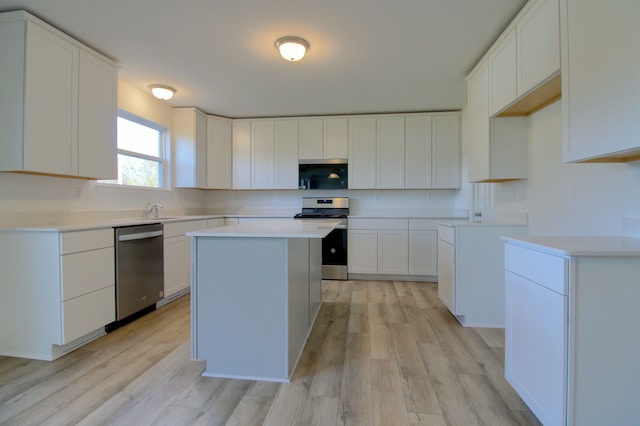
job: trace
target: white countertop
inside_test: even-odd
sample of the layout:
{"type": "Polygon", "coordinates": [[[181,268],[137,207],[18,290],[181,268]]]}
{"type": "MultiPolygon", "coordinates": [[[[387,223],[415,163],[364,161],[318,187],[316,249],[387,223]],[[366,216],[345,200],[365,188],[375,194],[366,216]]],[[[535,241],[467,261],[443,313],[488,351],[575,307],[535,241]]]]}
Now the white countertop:
{"type": "Polygon", "coordinates": [[[561,256],[640,256],[640,238],[635,238],[619,236],[524,236],[515,238],[511,237],[502,237],[506,242],[561,256]]]}
{"type": "Polygon", "coordinates": [[[439,221],[438,225],[449,227],[509,227],[507,226],[516,227],[527,227],[527,224],[522,224],[510,222],[500,221],[472,221],[452,220],[450,221],[439,221]]]}
{"type": "Polygon", "coordinates": [[[0,232],[11,232],[15,231],[28,232],[64,232],[111,228],[115,227],[161,223],[181,222],[186,221],[203,220],[224,217],[220,215],[187,215],[183,216],[150,218],[146,220],[137,218],[104,219],[93,221],[89,220],[85,222],[79,221],[69,224],[60,224],[40,225],[16,227],[1,227],[0,232]]]}
{"type": "Polygon", "coordinates": [[[289,219],[274,219],[262,221],[258,220],[249,222],[197,231],[187,233],[186,236],[199,237],[248,237],[271,238],[324,238],[342,221],[329,219],[325,220],[311,219],[313,220],[295,219],[291,218],[289,219]]]}

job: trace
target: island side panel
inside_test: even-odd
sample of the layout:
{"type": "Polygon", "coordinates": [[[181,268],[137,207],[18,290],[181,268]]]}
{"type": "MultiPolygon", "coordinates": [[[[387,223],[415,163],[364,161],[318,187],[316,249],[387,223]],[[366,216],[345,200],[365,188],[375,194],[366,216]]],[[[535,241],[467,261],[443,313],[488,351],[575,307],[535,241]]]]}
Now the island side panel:
{"type": "Polygon", "coordinates": [[[196,277],[194,281],[197,288],[196,312],[197,330],[196,338],[198,358],[207,360],[207,367],[204,375],[211,376],[284,381],[288,380],[286,324],[287,308],[287,238],[256,238],[196,237],[196,277]]]}
{"type": "Polygon", "coordinates": [[[310,296],[309,327],[312,327],[319,312],[322,301],[322,239],[309,239],[309,290],[310,296]]]}
{"type": "Polygon", "coordinates": [[[289,337],[288,358],[287,364],[289,376],[291,376],[296,365],[305,343],[309,328],[309,269],[310,265],[309,258],[309,239],[288,239],[288,333],[289,337]]]}

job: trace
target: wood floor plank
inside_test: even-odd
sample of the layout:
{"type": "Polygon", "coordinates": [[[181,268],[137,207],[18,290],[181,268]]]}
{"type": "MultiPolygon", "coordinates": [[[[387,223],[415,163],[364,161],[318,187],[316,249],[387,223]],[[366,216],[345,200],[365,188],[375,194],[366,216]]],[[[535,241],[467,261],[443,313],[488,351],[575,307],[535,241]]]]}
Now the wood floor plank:
{"type": "Polygon", "coordinates": [[[372,400],[372,408],[373,424],[381,426],[396,424],[409,424],[409,421],[407,408],[402,390],[402,380],[395,360],[382,360],[372,359],[371,364],[372,400]]]}
{"type": "Polygon", "coordinates": [[[211,397],[200,410],[191,423],[195,425],[212,426],[225,425],[244,396],[252,381],[225,379],[217,388],[211,397]]]}
{"type": "Polygon", "coordinates": [[[360,333],[349,333],[345,350],[344,373],[341,379],[341,402],[338,408],[338,424],[345,425],[367,425],[372,424],[372,408],[371,365],[370,338],[368,334],[360,333]]]}

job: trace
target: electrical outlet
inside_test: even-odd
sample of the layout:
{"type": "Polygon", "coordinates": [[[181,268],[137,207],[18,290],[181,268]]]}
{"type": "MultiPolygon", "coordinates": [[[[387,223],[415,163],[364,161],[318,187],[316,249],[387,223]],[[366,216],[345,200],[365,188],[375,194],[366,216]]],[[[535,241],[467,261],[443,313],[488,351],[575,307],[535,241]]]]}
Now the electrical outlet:
{"type": "Polygon", "coordinates": [[[280,198],[279,194],[276,194],[275,197],[275,201],[279,201],[280,199],[280,198]]]}
{"type": "Polygon", "coordinates": [[[378,195],[375,195],[374,198],[375,201],[378,201],[382,198],[378,195]]]}
{"type": "Polygon", "coordinates": [[[76,199],[80,199],[82,195],[82,188],[80,187],[75,187],[74,190],[74,198],[76,199]]]}

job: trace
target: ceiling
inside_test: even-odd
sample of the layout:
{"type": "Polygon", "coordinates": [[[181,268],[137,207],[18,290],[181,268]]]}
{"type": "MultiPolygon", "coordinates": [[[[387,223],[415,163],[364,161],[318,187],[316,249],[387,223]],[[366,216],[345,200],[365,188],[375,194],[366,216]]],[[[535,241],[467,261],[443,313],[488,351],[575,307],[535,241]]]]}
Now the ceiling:
{"type": "Polygon", "coordinates": [[[173,106],[196,106],[208,113],[235,118],[454,110],[464,107],[466,95],[465,76],[522,7],[527,0],[328,0],[316,1],[268,0],[0,0],[0,11],[25,9],[110,57],[120,64],[119,78],[144,90],[153,82],[176,87],[176,96],[169,103],[173,106]],[[288,34],[306,38],[312,47],[301,62],[287,62],[280,57],[274,45],[275,40],[288,34]]]}

